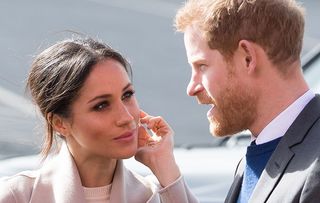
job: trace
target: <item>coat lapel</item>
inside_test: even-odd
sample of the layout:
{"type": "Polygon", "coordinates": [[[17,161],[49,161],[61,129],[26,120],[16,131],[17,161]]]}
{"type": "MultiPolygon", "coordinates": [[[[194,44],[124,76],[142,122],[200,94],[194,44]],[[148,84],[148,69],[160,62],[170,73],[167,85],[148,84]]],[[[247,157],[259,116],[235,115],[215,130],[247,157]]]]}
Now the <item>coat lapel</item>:
{"type": "Polygon", "coordinates": [[[125,178],[124,176],[125,172],[123,167],[123,163],[121,161],[117,161],[117,163],[116,170],[114,175],[113,180],[111,191],[110,200],[111,203],[127,203],[126,198],[127,195],[125,189],[126,189],[125,178]]]}
{"type": "Polygon", "coordinates": [[[318,95],[310,101],[290,127],[281,140],[276,148],[262,173],[260,178],[254,190],[249,202],[266,202],[269,197],[279,181],[283,175],[287,166],[290,162],[294,156],[294,152],[290,148],[302,142],[308,131],[320,116],[319,114],[315,114],[315,112],[319,112],[320,106],[320,96],[318,95]]]}
{"type": "MultiPolygon", "coordinates": [[[[59,154],[51,160],[48,160],[40,170],[40,174],[36,180],[32,195],[29,203],[37,203],[41,202],[54,203],[68,203],[72,202],[81,203],[86,203],[81,181],[76,165],[68,149],[67,145],[63,143],[59,154]]],[[[136,174],[126,169],[121,160],[118,160],[116,170],[114,176],[111,190],[110,201],[112,203],[139,203],[143,202],[152,203],[160,203],[160,199],[158,194],[156,191],[156,185],[136,174]]]]}
{"type": "Polygon", "coordinates": [[[234,180],[230,188],[227,196],[225,200],[225,203],[232,203],[237,202],[238,197],[241,187],[241,185],[243,180],[243,176],[246,160],[242,158],[239,162],[237,167],[234,180]]]}
{"type": "Polygon", "coordinates": [[[143,202],[154,203],[160,203],[159,195],[155,191],[156,189],[155,185],[143,178],[139,175],[126,169],[123,164],[122,160],[118,160],[116,169],[113,180],[111,191],[110,202],[113,203],[139,203],[143,202]]]}
{"type": "Polygon", "coordinates": [[[54,160],[50,160],[42,167],[40,171],[40,175],[37,179],[35,184],[30,203],[37,203],[42,202],[55,203],[53,202],[66,203],[74,202],[81,203],[85,203],[85,199],[81,181],[77,168],[73,159],[65,143],[63,143],[60,152],[54,160]]]}
{"type": "Polygon", "coordinates": [[[278,150],[274,152],[271,158],[268,162],[265,169],[263,171],[255,188],[249,201],[250,202],[265,202],[269,196],[279,180],[285,170],[286,167],[294,155],[294,153],[290,151],[290,150],[285,144],[281,144],[284,146],[278,146],[277,148],[278,150]]]}

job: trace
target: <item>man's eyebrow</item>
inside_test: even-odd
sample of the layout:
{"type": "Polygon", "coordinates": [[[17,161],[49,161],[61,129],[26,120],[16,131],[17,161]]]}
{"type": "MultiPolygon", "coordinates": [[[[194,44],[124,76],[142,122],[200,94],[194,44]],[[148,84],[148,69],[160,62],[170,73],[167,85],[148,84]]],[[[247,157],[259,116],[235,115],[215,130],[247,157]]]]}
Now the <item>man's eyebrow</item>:
{"type": "Polygon", "coordinates": [[[206,61],[204,57],[198,56],[194,56],[196,57],[191,57],[189,61],[188,59],[188,63],[191,64],[204,63],[206,61]]]}
{"type": "Polygon", "coordinates": [[[206,60],[202,59],[203,58],[199,58],[197,59],[192,61],[191,60],[189,64],[193,67],[200,66],[198,65],[206,64],[206,60]]]}

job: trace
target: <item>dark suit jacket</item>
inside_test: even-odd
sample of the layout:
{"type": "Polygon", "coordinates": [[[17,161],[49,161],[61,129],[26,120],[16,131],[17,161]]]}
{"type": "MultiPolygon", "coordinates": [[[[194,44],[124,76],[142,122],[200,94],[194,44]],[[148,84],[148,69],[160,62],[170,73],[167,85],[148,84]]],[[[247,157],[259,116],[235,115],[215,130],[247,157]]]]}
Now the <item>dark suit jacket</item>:
{"type": "MultiPolygon", "coordinates": [[[[299,115],[282,138],[269,160],[257,184],[249,201],[250,203],[271,202],[289,203],[302,202],[311,203],[315,202],[320,203],[320,95],[316,95],[307,105],[299,115]]],[[[245,163],[244,158],[240,163],[237,169],[234,180],[225,201],[226,203],[236,202],[240,191],[245,163]]]]}

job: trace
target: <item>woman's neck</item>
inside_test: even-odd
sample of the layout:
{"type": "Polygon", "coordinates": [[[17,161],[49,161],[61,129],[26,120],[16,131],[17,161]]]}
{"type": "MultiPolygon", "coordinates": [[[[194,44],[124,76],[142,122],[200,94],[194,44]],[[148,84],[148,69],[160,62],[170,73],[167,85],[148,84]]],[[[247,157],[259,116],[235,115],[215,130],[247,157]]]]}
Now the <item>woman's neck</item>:
{"type": "Polygon", "coordinates": [[[85,149],[81,146],[80,146],[71,136],[67,138],[67,142],[68,148],[74,160],[78,170],[80,178],[81,178],[82,186],[87,187],[98,187],[105,186],[111,184],[113,180],[113,176],[116,168],[117,163],[117,159],[113,159],[106,157],[97,155],[97,154],[92,152],[85,149]]]}
{"type": "Polygon", "coordinates": [[[92,160],[79,163],[76,162],[79,173],[82,183],[83,186],[88,187],[98,187],[107,185],[111,184],[113,180],[113,176],[116,168],[117,160],[115,159],[111,159],[108,161],[104,160],[103,162],[100,162],[96,160],[92,161],[92,160]]]}

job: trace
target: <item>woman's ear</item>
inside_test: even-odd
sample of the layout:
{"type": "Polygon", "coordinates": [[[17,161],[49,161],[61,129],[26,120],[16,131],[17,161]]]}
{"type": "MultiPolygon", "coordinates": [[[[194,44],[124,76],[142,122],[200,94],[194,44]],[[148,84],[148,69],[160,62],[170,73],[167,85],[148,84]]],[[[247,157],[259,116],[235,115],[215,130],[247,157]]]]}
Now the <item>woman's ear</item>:
{"type": "Polygon", "coordinates": [[[240,50],[242,60],[245,66],[248,73],[249,74],[251,74],[255,72],[256,71],[257,63],[257,58],[256,49],[254,43],[247,40],[240,40],[238,45],[238,49],[240,50]]]}
{"type": "Polygon", "coordinates": [[[52,128],[62,136],[65,137],[69,135],[69,130],[67,120],[62,117],[56,114],[52,114],[51,117],[52,115],[51,122],[52,128]]]}

